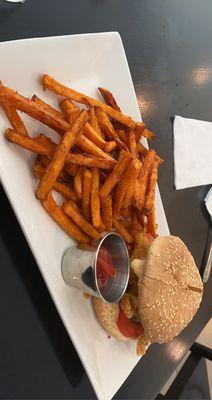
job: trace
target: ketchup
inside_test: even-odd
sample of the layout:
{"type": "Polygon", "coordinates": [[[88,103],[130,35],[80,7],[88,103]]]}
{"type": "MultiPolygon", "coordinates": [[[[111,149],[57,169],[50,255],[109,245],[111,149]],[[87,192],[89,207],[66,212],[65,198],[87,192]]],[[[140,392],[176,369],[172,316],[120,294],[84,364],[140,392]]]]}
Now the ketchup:
{"type": "Polygon", "coordinates": [[[109,253],[106,248],[102,247],[99,251],[97,261],[97,279],[99,287],[101,288],[107,285],[108,279],[113,278],[115,277],[116,273],[115,267],[114,267],[112,259],[109,253]]]}

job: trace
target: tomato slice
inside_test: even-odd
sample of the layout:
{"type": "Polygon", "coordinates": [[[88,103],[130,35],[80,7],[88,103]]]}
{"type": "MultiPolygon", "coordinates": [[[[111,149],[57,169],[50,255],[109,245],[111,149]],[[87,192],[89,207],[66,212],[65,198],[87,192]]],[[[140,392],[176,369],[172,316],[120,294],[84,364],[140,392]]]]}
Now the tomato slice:
{"type": "Polygon", "coordinates": [[[140,323],[136,323],[132,321],[125,316],[124,312],[120,307],[117,321],[117,325],[119,329],[123,335],[132,339],[136,339],[141,335],[142,335],[144,331],[143,327],[140,323]]]}

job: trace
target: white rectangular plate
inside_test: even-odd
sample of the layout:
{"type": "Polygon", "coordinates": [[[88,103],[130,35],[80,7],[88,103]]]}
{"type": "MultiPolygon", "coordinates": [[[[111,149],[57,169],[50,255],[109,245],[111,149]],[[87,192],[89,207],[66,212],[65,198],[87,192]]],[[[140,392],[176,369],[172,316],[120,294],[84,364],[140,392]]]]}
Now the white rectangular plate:
{"type": "MultiPolygon", "coordinates": [[[[0,119],[0,174],[2,183],[27,240],[58,311],[82,361],[88,375],[99,399],[110,399],[116,392],[128,376],[139,360],[135,350],[135,343],[125,344],[112,339],[108,339],[107,335],[101,328],[95,318],[90,302],[84,299],[82,293],[65,285],[62,279],[60,267],[62,255],[67,248],[74,243],[51,219],[42,208],[34,196],[35,182],[31,172],[31,167],[34,156],[29,152],[9,143],[5,140],[3,132],[9,125],[5,116],[1,112],[0,119]]],[[[141,119],[130,73],[121,39],[117,32],[103,33],[20,40],[0,44],[0,78],[3,84],[15,89],[25,96],[31,96],[35,93],[53,105],[58,105],[58,97],[47,91],[43,92],[40,82],[40,78],[43,73],[48,73],[63,83],[94,97],[98,96],[97,91],[98,86],[106,87],[113,92],[123,112],[137,120],[141,119]]],[[[158,190],[157,189],[156,204],[156,212],[160,235],[165,235],[169,233],[165,215],[158,190]]],[[[22,115],[31,136],[41,132],[52,134],[51,130],[40,123],[22,115]]]]}

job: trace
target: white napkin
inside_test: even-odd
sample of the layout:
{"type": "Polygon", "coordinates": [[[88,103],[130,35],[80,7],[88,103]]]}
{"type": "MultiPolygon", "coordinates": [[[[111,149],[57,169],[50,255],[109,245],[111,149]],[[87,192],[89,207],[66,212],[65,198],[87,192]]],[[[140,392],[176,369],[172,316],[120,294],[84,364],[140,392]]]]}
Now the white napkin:
{"type": "Polygon", "coordinates": [[[205,199],[205,204],[209,214],[210,214],[211,218],[212,221],[212,186],[211,188],[207,195],[205,199]]]}
{"type": "Polygon", "coordinates": [[[175,116],[173,129],[174,131],[174,161],[175,183],[175,189],[180,189],[202,185],[211,184],[212,182],[212,122],[208,122],[180,117],[181,116],[175,116]]]}

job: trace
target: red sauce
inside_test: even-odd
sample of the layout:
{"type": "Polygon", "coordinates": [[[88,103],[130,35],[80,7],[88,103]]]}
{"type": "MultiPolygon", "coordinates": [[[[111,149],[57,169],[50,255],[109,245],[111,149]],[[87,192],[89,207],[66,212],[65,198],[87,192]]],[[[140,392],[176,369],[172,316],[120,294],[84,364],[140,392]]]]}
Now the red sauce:
{"type": "Polygon", "coordinates": [[[113,278],[114,278],[116,274],[116,270],[113,264],[112,258],[106,248],[102,247],[99,251],[98,257],[97,260],[97,279],[99,287],[101,288],[107,285],[108,279],[113,278]]]}

